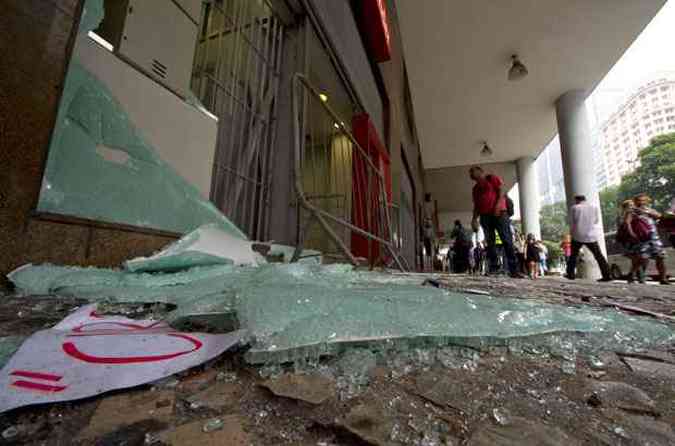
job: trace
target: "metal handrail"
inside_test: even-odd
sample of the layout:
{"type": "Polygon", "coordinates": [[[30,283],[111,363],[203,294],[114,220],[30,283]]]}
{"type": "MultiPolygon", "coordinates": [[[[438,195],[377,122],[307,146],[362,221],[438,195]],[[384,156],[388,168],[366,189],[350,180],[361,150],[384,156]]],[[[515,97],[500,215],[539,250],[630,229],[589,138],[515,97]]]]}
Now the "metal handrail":
{"type": "MultiPolygon", "coordinates": [[[[312,85],[303,73],[294,73],[291,86],[294,148],[294,184],[299,204],[310,213],[310,221],[315,218],[352,264],[358,265],[358,262],[349,249],[328,224],[326,219],[343,226],[358,234],[383,245],[400,270],[406,271],[397,253],[392,241],[359,227],[316,206],[308,198],[303,187],[302,166],[302,146],[304,139],[301,135],[299,93],[298,88],[303,87],[312,95],[329,115],[339,128],[343,135],[347,137],[351,143],[352,150],[356,150],[370,169],[368,173],[374,173],[377,178],[379,200],[381,204],[381,209],[384,227],[384,237],[391,237],[392,233],[390,216],[386,193],[384,189],[384,175],[352,134],[343,124],[339,116],[325,101],[321,100],[321,92],[312,85]]],[[[304,239],[301,234],[293,258],[295,262],[300,256],[304,239]]]]}

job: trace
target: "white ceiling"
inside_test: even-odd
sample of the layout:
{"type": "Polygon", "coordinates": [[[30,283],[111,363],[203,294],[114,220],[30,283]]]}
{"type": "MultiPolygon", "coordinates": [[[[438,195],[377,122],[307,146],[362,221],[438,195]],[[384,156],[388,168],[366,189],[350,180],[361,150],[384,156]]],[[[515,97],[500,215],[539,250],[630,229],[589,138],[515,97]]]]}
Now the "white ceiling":
{"type": "Polygon", "coordinates": [[[538,154],[557,132],[554,103],[561,94],[574,89],[592,89],[605,75],[665,2],[665,0],[396,0],[419,137],[425,169],[514,160],[522,156],[538,154]],[[521,82],[509,82],[506,78],[512,53],[518,53],[531,73],[521,82]],[[482,140],[487,140],[495,152],[491,158],[480,157],[482,140]]]}

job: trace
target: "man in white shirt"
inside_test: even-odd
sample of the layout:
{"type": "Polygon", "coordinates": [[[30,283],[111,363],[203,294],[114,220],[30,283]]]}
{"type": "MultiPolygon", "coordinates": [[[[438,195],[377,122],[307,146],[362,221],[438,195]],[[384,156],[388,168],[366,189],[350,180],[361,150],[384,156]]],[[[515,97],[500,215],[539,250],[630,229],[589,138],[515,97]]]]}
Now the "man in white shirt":
{"type": "Polygon", "coordinates": [[[601,281],[606,282],[611,281],[610,268],[606,259],[602,253],[598,244],[598,237],[597,233],[599,224],[599,212],[597,207],[586,202],[586,197],[578,194],[575,198],[575,204],[570,208],[570,218],[572,242],[572,251],[571,256],[567,265],[567,278],[573,280],[576,278],[576,265],[578,256],[582,246],[586,246],[595,258],[601,270],[602,276],[601,281]]]}

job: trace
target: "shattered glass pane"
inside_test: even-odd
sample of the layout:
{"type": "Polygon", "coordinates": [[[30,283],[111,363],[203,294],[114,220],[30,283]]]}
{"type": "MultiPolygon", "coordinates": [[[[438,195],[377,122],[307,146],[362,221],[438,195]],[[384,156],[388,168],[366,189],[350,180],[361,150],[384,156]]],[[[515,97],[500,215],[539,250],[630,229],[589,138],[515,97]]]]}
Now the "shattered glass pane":
{"type": "Polygon", "coordinates": [[[21,336],[7,336],[5,337],[0,337],[0,368],[4,367],[6,363],[19,348],[25,339],[25,337],[21,336]]]}
{"type": "Polygon", "coordinates": [[[526,355],[551,354],[570,372],[577,354],[606,349],[622,351],[671,342],[675,339],[675,331],[668,325],[651,319],[630,316],[614,310],[586,307],[574,308],[522,300],[456,293],[436,288],[419,286],[419,278],[353,270],[350,265],[266,264],[258,267],[238,267],[227,265],[192,268],[181,272],[152,274],[90,268],[71,268],[46,265],[23,267],[10,275],[17,288],[27,294],[54,294],[101,300],[174,303],[178,307],[170,317],[176,319],[194,314],[210,314],[235,315],[240,327],[248,329],[254,339],[246,359],[252,363],[316,362],[321,355],[335,355],[358,346],[370,350],[379,357],[393,357],[406,364],[429,363],[436,360],[450,367],[475,368],[478,351],[495,347],[526,355]],[[435,349],[433,354],[424,350],[435,349]]]}
{"type": "Polygon", "coordinates": [[[512,299],[460,294],[410,283],[408,279],[401,279],[384,274],[357,272],[343,266],[269,265],[256,270],[256,286],[238,290],[237,311],[242,326],[249,328],[257,340],[247,357],[250,362],[291,361],[300,354],[314,355],[332,354],[356,345],[365,345],[377,349],[385,345],[384,340],[393,341],[399,349],[417,346],[462,345],[475,348],[505,345],[513,339],[548,350],[560,350],[562,359],[569,361],[576,350],[591,350],[601,347],[609,347],[621,350],[651,343],[665,343],[675,339],[675,332],[667,325],[651,320],[633,317],[611,310],[600,310],[589,308],[571,308],[512,299]]]}
{"type": "MultiPolygon", "coordinates": [[[[94,220],[133,225],[183,233],[208,223],[214,223],[231,234],[246,239],[245,235],[207,200],[203,199],[199,191],[159,157],[156,151],[143,137],[108,87],[86,69],[73,57],[69,65],[49,153],[38,204],[38,211],[75,216],[94,220]],[[114,154],[115,161],[105,154],[114,154]]],[[[80,38],[96,27],[103,17],[103,1],[89,0],[85,4],[85,11],[79,31],[80,38]]]]}

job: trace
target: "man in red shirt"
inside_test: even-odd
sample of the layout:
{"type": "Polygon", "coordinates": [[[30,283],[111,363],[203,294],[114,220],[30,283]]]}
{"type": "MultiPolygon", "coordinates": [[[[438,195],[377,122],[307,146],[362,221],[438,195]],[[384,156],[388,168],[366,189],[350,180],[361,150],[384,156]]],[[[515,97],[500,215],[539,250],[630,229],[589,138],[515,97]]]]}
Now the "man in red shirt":
{"type": "Polygon", "coordinates": [[[513,246],[513,238],[510,225],[510,218],[507,211],[505,196],[502,192],[503,181],[497,175],[485,174],[482,168],[478,166],[472,166],[469,171],[470,178],[476,183],[473,188],[473,197],[474,207],[472,225],[473,230],[477,233],[479,224],[483,229],[487,246],[487,253],[489,269],[489,273],[493,273],[497,270],[496,232],[502,241],[504,250],[507,260],[510,276],[516,278],[523,277],[518,271],[516,258],[513,246]]]}

